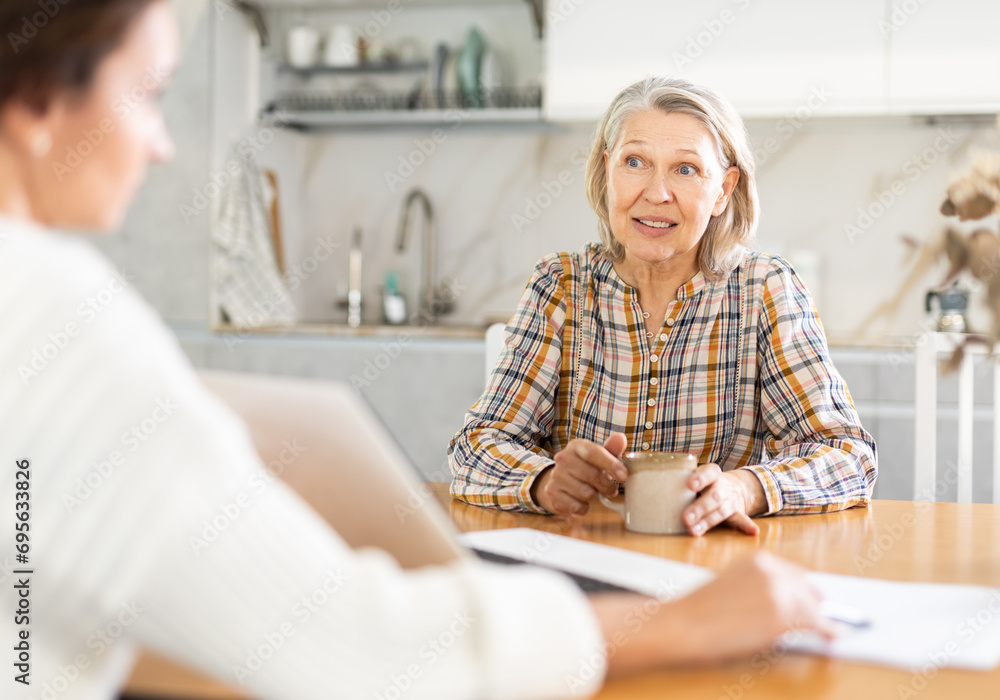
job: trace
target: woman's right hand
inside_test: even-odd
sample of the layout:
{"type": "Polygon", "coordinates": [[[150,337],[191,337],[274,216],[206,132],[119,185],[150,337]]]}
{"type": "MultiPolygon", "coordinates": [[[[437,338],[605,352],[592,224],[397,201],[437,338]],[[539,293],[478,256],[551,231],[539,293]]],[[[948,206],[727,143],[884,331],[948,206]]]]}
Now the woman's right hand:
{"type": "Polygon", "coordinates": [[[583,515],[588,512],[590,503],[600,492],[612,498],[618,493],[618,481],[624,482],[627,477],[627,470],[619,458],[624,451],[627,441],[623,433],[612,433],[603,446],[584,439],[574,439],[554,456],[555,465],[548,468],[537,477],[531,487],[531,495],[535,503],[556,515],[567,516],[583,515]]]}
{"type": "Polygon", "coordinates": [[[736,658],[747,657],[771,646],[787,632],[798,630],[814,632],[829,640],[837,635],[836,624],[819,614],[822,595],[806,578],[804,569],[766,552],[758,553],[729,567],[711,582],[681,598],[663,603],[639,596],[619,595],[594,596],[591,600],[607,639],[622,647],[610,658],[609,672],[614,675],[665,666],[685,666],[716,663],[736,658]]]}

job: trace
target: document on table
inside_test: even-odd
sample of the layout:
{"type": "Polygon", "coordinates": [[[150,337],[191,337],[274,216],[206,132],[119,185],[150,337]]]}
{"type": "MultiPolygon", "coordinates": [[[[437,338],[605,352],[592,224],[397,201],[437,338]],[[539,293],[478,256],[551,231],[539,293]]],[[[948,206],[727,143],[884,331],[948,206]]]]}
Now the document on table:
{"type": "MultiPolygon", "coordinates": [[[[848,660],[881,664],[913,670],[948,667],[985,671],[1000,665],[1000,589],[961,585],[902,582],[812,572],[809,577],[828,599],[858,609],[872,623],[864,629],[845,629],[841,637],[828,643],[811,634],[789,633],[783,641],[790,649],[848,660]]],[[[683,595],[711,580],[715,576],[708,568],[527,528],[470,532],[460,538],[468,546],[605,581],[665,600],[683,595]]]]}

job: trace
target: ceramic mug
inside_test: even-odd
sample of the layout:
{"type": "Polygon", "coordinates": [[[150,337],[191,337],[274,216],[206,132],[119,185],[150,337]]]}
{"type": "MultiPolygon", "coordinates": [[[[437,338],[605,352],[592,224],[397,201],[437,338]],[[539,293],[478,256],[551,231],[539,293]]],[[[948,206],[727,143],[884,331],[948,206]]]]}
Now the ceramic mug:
{"type": "Polygon", "coordinates": [[[326,40],[324,55],[324,64],[332,67],[349,67],[358,65],[361,61],[358,44],[351,25],[335,25],[330,30],[326,40]]]}
{"type": "Polygon", "coordinates": [[[308,26],[295,26],[288,31],[287,40],[287,58],[289,65],[298,68],[308,68],[315,65],[320,43],[320,34],[315,28],[308,26]]]}
{"type": "Polygon", "coordinates": [[[688,488],[687,481],[698,465],[694,455],[687,453],[665,452],[631,452],[621,458],[629,473],[625,485],[625,497],[624,504],[613,502],[602,494],[598,495],[603,504],[624,518],[626,530],[650,534],[679,534],[687,531],[682,519],[683,512],[695,499],[697,494],[688,488]]]}

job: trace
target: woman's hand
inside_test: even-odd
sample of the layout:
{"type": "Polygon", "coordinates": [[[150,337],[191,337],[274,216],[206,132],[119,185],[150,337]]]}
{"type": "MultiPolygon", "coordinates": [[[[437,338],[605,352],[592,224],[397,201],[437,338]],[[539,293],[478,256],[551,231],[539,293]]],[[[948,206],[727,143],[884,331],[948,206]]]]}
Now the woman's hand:
{"type": "Polygon", "coordinates": [[[609,654],[609,670],[611,674],[640,671],[660,666],[681,666],[719,662],[729,659],[749,656],[774,644],[784,633],[794,630],[811,630],[831,640],[836,634],[836,625],[819,614],[818,607],[823,597],[806,578],[801,568],[765,552],[760,552],[726,569],[711,582],[682,598],[666,603],[639,596],[615,595],[593,596],[591,601],[609,644],[615,644],[614,654],[609,654]]]}
{"type": "Polygon", "coordinates": [[[626,446],[626,439],[623,433],[613,433],[602,446],[588,440],[574,439],[554,456],[555,466],[548,468],[537,477],[531,487],[531,495],[534,502],[554,514],[565,516],[583,515],[588,512],[590,503],[600,492],[612,498],[618,493],[617,481],[625,481],[628,474],[624,465],[619,458],[626,446]]]}
{"type": "Polygon", "coordinates": [[[735,529],[750,535],[758,535],[759,529],[750,517],[766,510],[766,499],[763,488],[755,475],[747,470],[736,470],[723,473],[717,464],[709,463],[698,467],[688,481],[689,488],[699,494],[696,500],[684,511],[683,520],[691,535],[700,536],[723,521],[735,529]]]}

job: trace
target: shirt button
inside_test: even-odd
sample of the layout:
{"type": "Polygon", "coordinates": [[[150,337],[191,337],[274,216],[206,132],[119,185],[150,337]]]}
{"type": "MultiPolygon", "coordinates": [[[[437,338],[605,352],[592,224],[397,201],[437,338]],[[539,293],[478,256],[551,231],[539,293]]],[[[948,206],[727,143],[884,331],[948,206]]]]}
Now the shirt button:
{"type": "Polygon", "coordinates": [[[674,319],[670,317],[669,316],[666,320],[666,325],[669,326],[675,325],[674,324],[674,319]]]}
{"type": "Polygon", "coordinates": [[[647,405],[651,407],[656,405],[654,404],[656,403],[654,399],[650,399],[647,401],[647,405]]]}
{"type": "Polygon", "coordinates": [[[668,337],[666,333],[661,333],[659,337],[661,341],[666,341],[668,337]]]}
{"type": "Polygon", "coordinates": [[[650,448],[650,443],[648,442],[643,442],[642,445],[642,449],[645,450],[649,450],[650,448]]]}
{"type": "Polygon", "coordinates": [[[652,337],[653,334],[651,332],[647,332],[646,335],[646,337],[652,337]]]}
{"type": "Polygon", "coordinates": [[[658,379],[655,377],[654,377],[650,379],[650,383],[652,386],[656,386],[658,383],[658,379]]]}
{"type": "Polygon", "coordinates": [[[657,362],[658,358],[659,357],[655,354],[652,354],[650,360],[651,358],[651,362],[657,362]]]}
{"type": "Polygon", "coordinates": [[[652,429],[653,425],[653,423],[651,422],[646,422],[645,424],[645,428],[648,429],[652,429]]]}
{"type": "Polygon", "coordinates": [[[647,312],[643,312],[642,315],[644,318],[648,318],[649,317],[649,313],[647,312]]]}

